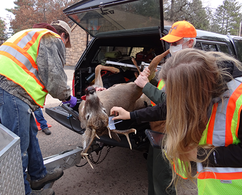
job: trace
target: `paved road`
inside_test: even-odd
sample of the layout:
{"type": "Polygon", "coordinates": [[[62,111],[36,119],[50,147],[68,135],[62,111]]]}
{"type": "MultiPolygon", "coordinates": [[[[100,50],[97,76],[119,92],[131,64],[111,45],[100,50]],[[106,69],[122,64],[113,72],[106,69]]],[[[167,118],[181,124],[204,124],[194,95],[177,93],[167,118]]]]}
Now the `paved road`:
{"type": "MultiPolygon", "coordinates": [[[[148,195],[148,186],[146,162],[142,152],[132,151],[128,149],[115,147],[111,149],[105,160],[101,164],[95,165],[93,170],[88,164],[82,168],[77,167],[73,167],[64,171],[64,176],[54,183],[53,188],[56,194],[57,195],[148,195]]],[[[38,133],[38,137],[43,156],[45,157],[60,153],[60,152],[75,148],[80,145],[80,135],[59,124],[44,112],[43,112],[46,119],[52,126],[50,129],[52,134],[48,136],[41,131],[38,133]]],[[[194,195],[198,193],[194,190],[195,186],[189,182],[184,182],[178,189],[178,195],[194,195]],[[193,191],[188,189],[193,188],[193,191]]],[[[45,107],[50,107],[57,106],[61,103],[59,100],[55,99],[48,94],[45,107]]],[[[68,76],[68,83],[71,87],[74,67],[66,65],[65,70],[68,76]]],[[[108,148],[104,148],[102,154],[104,155],[108,148]]],[[[81,160],[81,164],[85,163],[85,160],[81,160]]]]}

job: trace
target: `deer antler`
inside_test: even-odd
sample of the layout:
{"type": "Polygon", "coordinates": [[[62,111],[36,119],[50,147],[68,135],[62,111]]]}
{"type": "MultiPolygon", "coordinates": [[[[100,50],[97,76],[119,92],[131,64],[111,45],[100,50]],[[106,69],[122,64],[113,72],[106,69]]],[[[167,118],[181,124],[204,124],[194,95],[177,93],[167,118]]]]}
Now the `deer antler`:
{"type": "Polygon", "coordinates": [[[84,145],[84,149],[81,153],[81,156],[86,159],[89,164],[90,165],[92,169],[94,169],[88,157],[88,151],[95,137],[98,137],[96,138],[100,139],[98,135],[96,134],[96,130],[94,129],[87,129],[85,130],[89,132],[89,135],[84,138],[87,143],[85,147],[84,145]]]}
{"type": "Polygon", "coordinates": [[[132,128],[131,129],[125,130],[115,130],[117,129],[110,130],[113,132],[118,134],[122,134],[126,136],[128,142],[131,150],[132,150],[132,147],[129,136],[130,133],[135,133],[136,135],[136,129],[132,128]]]}

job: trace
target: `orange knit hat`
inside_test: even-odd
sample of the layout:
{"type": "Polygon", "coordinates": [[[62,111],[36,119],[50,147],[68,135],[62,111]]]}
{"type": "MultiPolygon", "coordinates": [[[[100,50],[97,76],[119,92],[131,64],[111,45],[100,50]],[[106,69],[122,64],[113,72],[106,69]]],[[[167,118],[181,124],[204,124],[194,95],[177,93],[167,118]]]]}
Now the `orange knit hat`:
{"type": "Polygon", "coordinates": [[[196,38],[197,34],[195,27],[190,23],[186,21],[178,21],[173,24],[168,34],[160,39],[163,40],[169,43],[177,42],[183,38],[196,38]]]}

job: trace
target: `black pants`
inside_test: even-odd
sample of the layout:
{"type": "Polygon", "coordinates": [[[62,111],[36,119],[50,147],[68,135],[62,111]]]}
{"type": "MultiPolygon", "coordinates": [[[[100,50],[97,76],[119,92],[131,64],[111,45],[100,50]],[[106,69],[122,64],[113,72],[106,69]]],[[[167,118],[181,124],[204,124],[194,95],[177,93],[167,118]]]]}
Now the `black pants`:
{"type": "Polygon", "coordinates": [[[163,158],[161,149],[158,149],[154,148],[150,145],[149,149],[148,158],[148,178],[149,182],[148,195],[168,195],[166,194],[172,195],[176,195],[175,187],[173,185],[168,188],[167,187],[169,186],[172,179],[172,172],[171,167],[169,164],[168,160],[167,160],[163,158]]]}

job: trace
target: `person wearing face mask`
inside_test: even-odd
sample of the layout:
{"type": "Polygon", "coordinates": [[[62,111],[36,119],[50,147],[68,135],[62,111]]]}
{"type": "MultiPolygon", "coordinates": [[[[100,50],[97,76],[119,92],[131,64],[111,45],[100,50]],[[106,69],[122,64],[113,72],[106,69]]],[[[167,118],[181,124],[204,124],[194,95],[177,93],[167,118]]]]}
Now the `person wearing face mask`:
{"type": "MultiPolygon", "coordinates": [[[[190,23],[186,21],[178,21],[173,24],[169,32],[166,36],[162,37],[161,40],[165,41],[171,44],[169,50],[171,55],[174,55],[179,51],[186,48],[192,48],[195,46],[196,42],[196,37],[197,33],[195,27],[190,23]]],[[[162,89],[163,87],[164,82],[160,80],[157,87],[156,87],[149,82],[148,78],[147,78],[150,73],[148,67],[146,67],[137,78],[135,81],[136,85],[137,85],[143,89],[143,93],[147,95],[153,102],[159,102],[162,95],[162,92],[157,89],[162,89]]]]}
{"type": "MultiPolygon", "coordinates": [[[[148,155],[147,161],[148,171],[148,181],[149,185],[148,190],[148,195],[164,195],[166,194],[175,195],[176,193],[175,187],[173,185],[169,186],[172,179],[172,171],[167,160],[163,158],[162,154],[160,149],[155,148],[150,145],[148,155]]],[[[178,21],[173,24],[168,34],[160,39],[170,43],[170,47],[169,50],[172,56],[176,54],[176,52],[186,48],[191,48],[195,46],[196,40],[196,35],[197,35],[195,27],[187,21],[178,21]]],[[[153,106],[157,104],[161,104],[166,101],[166,97],[165,93],[161,90],[164,86],[164,81],[160,80],[157,87],[156,87],[150,83],[147,77],[149,76],[150,72],[148,68],[145,68],[137,78],[134,82],[140,87],[143,88],[143,93],[150,99],[153,106]]],[[[119,117],[116,117],[116,119],[129,119],[122,116],[124,115],[121,114],[125,113],[122,108],[118,107],[113,107],[110,114],[118,113],[119,117]]],[[[151,129],[155,131],[157,130],[162,131],[159,124],[158,129],[151,125],[151,129]]],[[[132,118],[136,118],[138,121],[139,116],[133,116],[136,112],[131,112],[132,118]]],[[[149,120],[148,116],[151,112],[147,112],[146,119],[149,120]]],[[[159,115],[159,113],[156,114],[159,115]]]]}
{"type": "Polygon", "coordinates": [[[168,34],[160,39],[163,40],[169,43],[170,43],[170,51],[171,55],[173,55],[177,52],[183,49],[188,48],[193,48],[196,43],[196,37],[197,33],[195,27],[190,23],[186,21],[178,21],[173,24],[168,34]]]}

